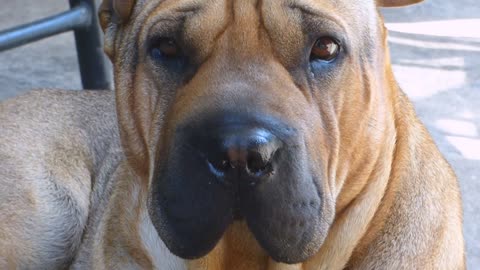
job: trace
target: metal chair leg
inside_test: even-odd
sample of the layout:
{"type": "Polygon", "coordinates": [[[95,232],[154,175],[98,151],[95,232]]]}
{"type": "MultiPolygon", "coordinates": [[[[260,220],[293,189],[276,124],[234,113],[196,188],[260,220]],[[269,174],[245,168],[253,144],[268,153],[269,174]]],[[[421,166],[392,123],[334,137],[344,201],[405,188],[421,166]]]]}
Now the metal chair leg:
{"type": "Polygon", "coordinates": [[[103,89],[112,89],[112,79],[110,65],[108,64],[108,60],[103,51],[102,36],[98,21],[96,9],[96,5],[94,0],[69,0],[71,8],[82,6],[86,7],[90,14],[85,14],[91,18],[90,24],[86,27],[82,27],[74,29],[78,60],[80,69],[82,84],[85,89],[90,89],[94,90],[103,89]]]}

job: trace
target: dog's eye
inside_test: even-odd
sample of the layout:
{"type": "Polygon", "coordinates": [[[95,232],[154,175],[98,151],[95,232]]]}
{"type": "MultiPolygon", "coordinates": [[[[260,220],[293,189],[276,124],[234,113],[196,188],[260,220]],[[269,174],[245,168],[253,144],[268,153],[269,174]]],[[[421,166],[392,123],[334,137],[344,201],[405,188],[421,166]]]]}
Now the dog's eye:
{"type": "Polygon", "coordinates": [[[330,62],[332,61],[339,55],[340,51],[340,44],[334,38],[328,37],[322,37],[318,39],[317,39],[312,49],[310,57],[310,61],[321,60],[321,61],[330,62]]]}
{"type": "Polygon", "coordinates": [[[151,50],[152,57],[156,59],[172,59],[179,58],[181,55],[181,49],[173,39],[165,38],[163,38],[154,43],[154,45],[151,50]]]}

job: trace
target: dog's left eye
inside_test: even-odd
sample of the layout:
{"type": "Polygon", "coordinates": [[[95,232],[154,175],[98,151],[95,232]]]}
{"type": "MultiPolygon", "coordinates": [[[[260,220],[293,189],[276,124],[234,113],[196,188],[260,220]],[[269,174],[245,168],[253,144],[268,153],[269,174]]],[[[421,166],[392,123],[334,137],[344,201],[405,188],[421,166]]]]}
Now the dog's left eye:
{"type": "Polygon", "coordinates": [[[311,50],[310,61],[320,60],[326,62],[330,62],[334,60],[339,55],[340,51],[340,44],[334,38],[330,37],[322,37],[318,39],[317,39],[311,50]]]}
{"type": "Polygon", "coordinates": [[[168,60],[175,59],[181,57],[182,53],[180,48],[176,42],[172,39],[167,38],[163,38],[158,41],[154,43],[154,45],[151,50],[151,54],[154,59],[163,59],[168,60]]]}

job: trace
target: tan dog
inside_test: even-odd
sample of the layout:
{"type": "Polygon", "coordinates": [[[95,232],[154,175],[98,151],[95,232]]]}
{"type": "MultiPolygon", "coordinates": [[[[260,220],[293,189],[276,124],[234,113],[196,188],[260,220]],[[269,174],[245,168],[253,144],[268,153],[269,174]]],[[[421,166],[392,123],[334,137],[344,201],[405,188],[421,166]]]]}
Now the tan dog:
{"type": "Polygon", "coordinates": [[[392,74],[383,22],[377,10],[377,6],[397,6],[419,2],[414,0],[263,0],[104,0],[100,14],[106,38],[105,47],[115,66],[116,92],[91,92],[38,91],[0,105],[0,269],[197,269],[205,270],[264,269],[277,270],[296,269],[465,269],[461,203],[456,177],[415,114],[411,104],[399,88],[392,74]]]}

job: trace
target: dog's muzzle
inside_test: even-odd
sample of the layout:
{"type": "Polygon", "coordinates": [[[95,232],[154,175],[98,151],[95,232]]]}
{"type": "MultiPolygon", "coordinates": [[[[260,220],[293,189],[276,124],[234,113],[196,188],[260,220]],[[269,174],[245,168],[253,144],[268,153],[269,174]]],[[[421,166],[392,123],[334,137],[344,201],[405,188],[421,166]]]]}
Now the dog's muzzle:
{"type": "Polygon", "coordinates": [[[256,239],[272,258],[281,262],[294,263],[305,260],[319,249],[321,240],[319,232],[322,202],[318,180],[310,170],[305,143],[297,130],[281,120],[262,114],[218,112],[205,116],[193,118],[178,126],[158,171],[158,177],[153,181],[149,204],[149,213],[156,228],[162,239],[173,253],[181,257],[191,259],[203,256],[212,250],[230,224],[236,219],[245,219],[256,239]]]}

